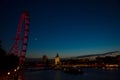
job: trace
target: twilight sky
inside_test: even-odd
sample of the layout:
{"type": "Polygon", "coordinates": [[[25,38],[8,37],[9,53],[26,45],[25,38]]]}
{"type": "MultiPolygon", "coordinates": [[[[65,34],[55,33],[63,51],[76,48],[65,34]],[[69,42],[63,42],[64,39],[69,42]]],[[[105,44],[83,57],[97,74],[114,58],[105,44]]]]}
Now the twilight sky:
{"type": "Polygon", "coordinates": [[[57,53],[58,52],[61,57],[67,57],[84,55],[91,54],[97,54],[116,50],[120,50],[120,5],[119,0],[53,0],[55,1],[49,0],[0,0],[0,40],[2,40],[2,45],[5,50],[8,51],[8,50],[14,42],[14,37],[15,37],[18,24],[19,20],[20,20],[20,16],[24,10],[28,11],[30,15],[30,30],[28,48],[26,56],[29,57],[40,57],[44,55],[45,54],[49,57],[54,57],[57,53]]]}

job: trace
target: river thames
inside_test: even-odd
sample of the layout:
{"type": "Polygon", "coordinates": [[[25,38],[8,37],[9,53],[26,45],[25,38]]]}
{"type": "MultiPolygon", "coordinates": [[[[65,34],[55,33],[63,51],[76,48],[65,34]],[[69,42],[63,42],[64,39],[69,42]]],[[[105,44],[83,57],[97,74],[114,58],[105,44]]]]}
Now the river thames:
{"type": "Polygon", "coordinates": [[[21,74],[23,75],[22,78],[24,79],[18,79],[21,80],[120,80],[120,69],[112,69],[114,70],[110,69],[109,70],[107,69],[103,69],[89,68],[84,68],[82,69],[84,73],[83,74],[75,75],[77,74],[72,74],[64,73],[63,71],[57,70],[46,70],[32,71],[27,70],[23,72],[25,73],[21,74]]]}

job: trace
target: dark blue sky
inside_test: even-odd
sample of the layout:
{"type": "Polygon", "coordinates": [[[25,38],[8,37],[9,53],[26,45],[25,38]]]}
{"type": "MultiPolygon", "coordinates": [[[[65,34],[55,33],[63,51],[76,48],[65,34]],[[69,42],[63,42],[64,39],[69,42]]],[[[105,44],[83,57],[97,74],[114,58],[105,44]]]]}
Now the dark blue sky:
{"type": "Polygon", "coordinates": [[[120,5],[119,0],[80,0],[62,0],[53,0],[55,1],[47,0],[42,0],[44,1],[36,0],[1,0],[0,3],[0,11],[1,9],[0,16],[0,39],[2,40],[2,44],[4,49],[8,50],[14,42],[13,39],[15,37],[17,28],[21,13],[25,10],[29,11],[30,17],[30,27],[29,44],[27,53],[27,57],[40,57],[45,54],[49,57],[54,57],[58,51],[58,54],[63,57],[76,56],[91,54],[94,54],[107,52],[116,50],[120,50],[120,5]]]}

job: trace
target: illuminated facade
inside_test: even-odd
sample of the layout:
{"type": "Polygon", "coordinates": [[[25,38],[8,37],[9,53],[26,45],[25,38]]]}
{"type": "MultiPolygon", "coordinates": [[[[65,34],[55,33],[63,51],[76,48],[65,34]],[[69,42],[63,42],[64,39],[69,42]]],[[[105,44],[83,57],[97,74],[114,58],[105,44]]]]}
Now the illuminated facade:
{"type": "Polygon", "coordinates": [[[57,54],[55,58],[55,65],[59,65],[60,63],[60,58],[58,54],[57,54]]]}

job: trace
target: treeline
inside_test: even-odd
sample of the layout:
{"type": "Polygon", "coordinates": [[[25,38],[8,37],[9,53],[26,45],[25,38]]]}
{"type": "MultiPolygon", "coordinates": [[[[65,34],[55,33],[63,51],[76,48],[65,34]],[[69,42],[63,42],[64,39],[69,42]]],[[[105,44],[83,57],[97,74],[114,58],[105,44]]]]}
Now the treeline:
{"type": "Polygon", "coordinates": [[[8,71],[17,67],[18,66],[18,62],[19,60],[18,56],[13,55],[15,54],[10,54],[8,55],[4,49],[0,46],[0,71],[1,73],[5,71],[8,71]]]}

